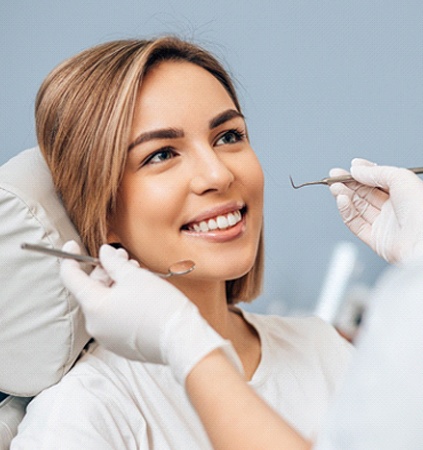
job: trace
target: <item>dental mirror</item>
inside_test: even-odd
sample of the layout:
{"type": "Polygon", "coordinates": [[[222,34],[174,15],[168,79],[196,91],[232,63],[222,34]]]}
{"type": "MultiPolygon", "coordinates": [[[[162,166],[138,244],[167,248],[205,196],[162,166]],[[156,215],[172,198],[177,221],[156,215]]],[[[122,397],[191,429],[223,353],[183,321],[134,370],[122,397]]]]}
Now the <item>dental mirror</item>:
{"type": "Polygon", "coordinates": [[[195,269],[195,263],[191,260],[182,260],[184,261],[179,261],[171,265],[168,269],[168,273],[166,274],[156,274],[163,278],[168,278],[172,276],[180,276],[185,275],[191,272],[195,269]]]}
{"type": "MultiPolygon", "coordinates": [[[[90,264],[94,266],[98,266],[101,265],[100,260],[91,256],[83,255],[67,252],[57,249],[34,244],[22,243],[20,248],[27,250],[37,251],[45,254],[62,258],[73,259],[80,262],[90,264]]],[[[163,273],[151,272],[163,278],[168,278],[174,276],[182,276],[192,272],[195,268],[195,263],[190,260],[182,260],[184,261],[179,261],[168,267],[168,272],[164,274],[163,273]]]]}

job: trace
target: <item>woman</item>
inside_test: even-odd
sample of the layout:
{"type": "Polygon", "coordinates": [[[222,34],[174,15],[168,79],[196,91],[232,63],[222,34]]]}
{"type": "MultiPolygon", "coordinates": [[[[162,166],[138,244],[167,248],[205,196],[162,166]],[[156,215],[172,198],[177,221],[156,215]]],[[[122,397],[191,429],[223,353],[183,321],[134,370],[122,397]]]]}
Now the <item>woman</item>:
{"type": "Polygon", "coordinates": [[[109,299],[87,306],[95,320],[87,320],[88,331],[112,351],[95,344],[59,384],[43,392],[31,404],[14,442],[15,448],[187,448],[210,448],[210,441],[183,387],[192,369],[212,351],[223,352],[256,392],[294,427],[290,436],[301,445],[315,436],[330,399],[339,386],[351,356],[351,347],[329,326],[315,318],[295,319],[250,315],[232,306],[238,302],[252,300],[260,291],[262,271],[262,238],[263,174],[249,143],[246,125],[232,83],[222,66],[205,50],[171,37],[150,41],[117,41],[92,48],[64,62],[47,77],[39,92],[36,104],[37,138],[51,170],[56,187],[90,254],[96,255],[101,244],[112,243],[125,249],[116,250],[111,269],[107,262],[108,246],[100,254],[108,273],[99,268],[88,279],[81,273],[63,277],[78,298],[109,299]],[[191,274],[165,281],[125,260],[126,256],[151,271],[165,273],[173,262],[188,259],[195,261],[197,267],[191,274]],[[143,321],[139,316],[149,306],[151,314],[143,321]],[[119,302],[119,314],[115,312],[113,298],[119,302]]]}

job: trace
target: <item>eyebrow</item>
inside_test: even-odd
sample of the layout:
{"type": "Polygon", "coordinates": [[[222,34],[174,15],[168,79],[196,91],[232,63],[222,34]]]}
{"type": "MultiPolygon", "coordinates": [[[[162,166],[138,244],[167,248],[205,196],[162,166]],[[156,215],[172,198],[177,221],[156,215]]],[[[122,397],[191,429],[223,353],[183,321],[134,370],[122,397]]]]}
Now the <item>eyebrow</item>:
{"type": "Polygon", "coordinates": [[[213,129],[230,120],[237,117],[244,119],[244,118],[243,114],[236,110],[232,109],[228,109],[218,115],[209,122],[209,129],[213,129]]]}
{"type": "MultiPolygon", "coordinates": [[[[184,137],[184,133],[181,129],[169,128],[148,131],[141,134],[128,146],[128,151],[132,150],[134,147],[146,142],[153,140],[166,139],[174,139],[184,137]]],[[[232,109],[228,109],[210,120],[209,125],[209,129],[211,130],[234,118],[239,117],[244,119],[244,116],[239,111],[232,109]]]]}
{"type": "Polygon", "coordinates": [[[129,145],[128,150],[129,151],[135,147],[135,146],[139,145],[148,141],[162,139],[174,139],[179,138],[185,136],[182,130],[171,128],[165,128],[167,129],[162,129],[145,132],[141,134],[129,145]]]}

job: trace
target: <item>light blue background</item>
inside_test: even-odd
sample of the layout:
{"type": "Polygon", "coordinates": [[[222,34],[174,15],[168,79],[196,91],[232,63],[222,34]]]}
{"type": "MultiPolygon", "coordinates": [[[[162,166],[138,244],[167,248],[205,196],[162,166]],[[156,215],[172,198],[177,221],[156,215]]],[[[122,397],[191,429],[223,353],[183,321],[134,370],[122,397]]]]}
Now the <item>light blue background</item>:
{"type": "MultiPolygon", "coordinates": [[[[317,187],[296,191],[289,186],[289,173],[298,182],[325,177],[332,166],[349,167],[351,157],[361,156],[378,162],[411,167],[423,165],[423,1],[349,1],[253,0],[243,1],[215,0],[211,1],[133,0],[98,1],[16,0],[1,2],[0,10],[1,65],[0,72],[0,164],[21,150],[35,144],[33,117],[33,102],[40,83],[50,70],[63,59],[85,48],[108,40],[171,33],[190,38],[210,49],[222,59],[236,79],[249,127],[252,143],[260,158],[267,178],[266,195],[266,289],[256,308],[263,311],[276,300],[286,312],[313,309],[335,244],[341,240],[355,241],[340,221],[331,196],[326,187],[317,187]]],[[[363,244],[359,244],[360,257],[365,267],[364,282],[371,283],[385,266],[363,244]]]]}

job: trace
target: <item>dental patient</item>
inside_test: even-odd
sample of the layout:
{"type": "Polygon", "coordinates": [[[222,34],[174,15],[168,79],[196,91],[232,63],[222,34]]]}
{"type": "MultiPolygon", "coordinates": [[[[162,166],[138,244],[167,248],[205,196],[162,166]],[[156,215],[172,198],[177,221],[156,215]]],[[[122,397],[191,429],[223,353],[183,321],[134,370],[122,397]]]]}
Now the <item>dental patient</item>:
{"type": "MultiPolygon", "coordinates": [[[[91,256],[99,256],[103,266],[95,269],[88,277],[75,261],[63,261],[63,281],[83,305],[88,331],[96,340],[66,376],[56,385],[42,392],[31,402],[11,449],[203,449],[212,448],[216,441],[207,432],[186,389],[187,378],[204,358],[216,351],[274,413],[285,421],[291,440],[305,447],[316,438],[330,401],[341,386],[353,353],[352,347],[331,326],[316,318],[288,318],[247,313],[235,305],[240,302],[251,301],[259,295],[262,283],[264,250],[263,237],[263,172],[249,140],[246,121],[230,77],[213,55],[198,46],[173,37],[155,39],[114,41],[91,48],[63,62],[51,72],[41,86],[36,101],[36,123],[39,146],[49,166],[57,192],[91,256]],[[162,279],[155,274],[165,274],[172,265],[181,260],[194,260],[196,268],[186,275],[162,279]]],[[[389,195],[381,189],[368,194],[367,201],[384,203],[389,195]]],[[[74,243],[69,243],[65,250],[79,252],[74,243]]]]}

